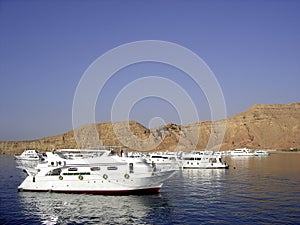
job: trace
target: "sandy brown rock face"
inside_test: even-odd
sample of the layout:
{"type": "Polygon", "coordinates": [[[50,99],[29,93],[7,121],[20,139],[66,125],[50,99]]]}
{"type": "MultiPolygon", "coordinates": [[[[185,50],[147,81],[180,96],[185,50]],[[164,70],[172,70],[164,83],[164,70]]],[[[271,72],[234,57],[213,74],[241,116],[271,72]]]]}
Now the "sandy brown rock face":
{"type": "Polygon", "coordinates": [[[286,149],[300,146],[300,103],[292,103],[294,104],[282,105],[277,104],[267,105],[254,105],[247,111],[234,116],[228,119],[227,128],[224,144],[226,144],[231,148],[243,146],[254,148],[263,148],[286,149]]]}
{"type": "MultiPolygon", "coordinates": [[[[0,154],[9,154],[20,153],[25,149],[37,149],[41,151],[48,151],[53,149],[87,147],[96,147],[100,145],[115,145],[113,146],[125,145],[138,151],[145,150],[149,151],[154,150],[164,151],[165,150],[176,150],[203,149],[207,148],[209,138],[212,138],[212,145],[217,142],[219,133],[212,129],[212,121],[207,121],[197,122],[182,126],[174,124],[167,124],[151,129],[146,128],[140,124],[134,121],[127,121],[125,122],[115,122],[117,123],[106,122],[94,125],[86,125],[81,127],[74,131],[70,131],[64,134],[43,138],[38,140],[26,141],[0,142],[0,154]],[[99,135],[94,137],[91,132],[90,127],[93,126],[99,135]],[[82,140],[86,140],[82,146],[75,141],[75,136],[82,140]]],[[[239,147],[283,149],[296,148],[300,148],[300,103],[295,103],[284,105],[279,104],[261,105],[255,105],[246,111],[231,117],[226,120],[226,132],[222,144],[218,146],[209,146],[209,148],[219,148],[223,150],[232,149],[239,147]]],[[[215,121],[213,125],[217,127],[224,121],[215,121]]]]}

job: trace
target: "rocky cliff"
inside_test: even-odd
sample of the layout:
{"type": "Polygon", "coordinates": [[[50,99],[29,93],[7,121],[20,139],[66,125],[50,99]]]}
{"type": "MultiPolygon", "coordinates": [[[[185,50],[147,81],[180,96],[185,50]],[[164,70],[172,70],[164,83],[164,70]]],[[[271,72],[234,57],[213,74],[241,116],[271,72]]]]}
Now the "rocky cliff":
{"type": "Polygon", "coordinates": [[[115,123],[106,122],[94,125],[92,124],[83,126],[73,131],[58,135],[37,140],[26,141],[0,142],[0,154],[9,154],[20,153],[25,149],[37,149],[41,151],[48,151],[54,149],[67,148],[96,147],[100,145],[125,145],[134,150],[157,150],[161,151],[166,150],[180,150],[213,148],[225,150],[243,147],[269,149],[279,149],[300,148],[300,103],[294,103],[285,105],[281,104],[259,105],[255,105],[246,111],[231,117],[226,120],[212,122],[210,121],[197,122],[182,126],[174,124],[169,124],[149,129],[134,121],[119,122],[115,123]],[[212,124],[214,128],[219,127],[226,122],[226,128],[223,142],[214,141],[223,136],[218,133],[218,129],[212,129],[212,124]],[[96,136],[93,136],[93,130],[96,131],[96,136]],[[207,146],[210,139],[211,143],[207,146]],[[77,140],[85,140],[82,142],[77,140]]]}

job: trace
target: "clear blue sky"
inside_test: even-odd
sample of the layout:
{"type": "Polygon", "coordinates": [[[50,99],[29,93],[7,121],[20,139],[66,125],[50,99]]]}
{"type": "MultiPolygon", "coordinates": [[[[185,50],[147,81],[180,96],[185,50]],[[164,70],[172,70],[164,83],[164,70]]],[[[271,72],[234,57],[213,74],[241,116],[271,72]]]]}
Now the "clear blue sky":
{"type": "MultiPolygon", "coordinates": [[[[1,0],[0,8],[0,140],[14,140],[35,139],[62,133],[72,129],[72,106],[74,93],[78,83],[85,70],[95,59],[109,50],[125,43],[142,40],[162,40],[176,43],[190,49],[201,57],[213,71],[222,88],[229,116],[245,110],[254,104],[286,103],[299,102],[300,66],[300,1],[173,1],[31,1],[1,0]]],[[[207,104],[204,96],[183,73],[167,66],[148,63],[144,65],[129,66],[114,76],[103,90],[102,96],[97,103],[96,122],[110,121],[110,109],[114,98],[120,89],[133,80],[148,75],[157,75],[171,79],[180,84],[189,94],[197,106],[201,120],[210,120],[207,104]]],[[[159,99],[149,98],[138,103],[132,110],[130,118],[148,126],[151,118],[162,117],[165,122],[180,123],[178,116],[171,105],[159,99]]]]}

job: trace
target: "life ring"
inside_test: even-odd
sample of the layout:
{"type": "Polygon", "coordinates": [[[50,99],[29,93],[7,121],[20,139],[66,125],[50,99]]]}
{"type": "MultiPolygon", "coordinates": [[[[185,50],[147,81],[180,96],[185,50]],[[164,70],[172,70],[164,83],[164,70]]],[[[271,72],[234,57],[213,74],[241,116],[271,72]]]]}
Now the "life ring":
{"type": "Polygon", "coordinates": [[[59,179],[59,180],[63,180],[63,178],[60,174],[59,179]]]}
{"type": "Polygon", "coordinates": [[[126,174],[123,176],[127,179],[129,179],[130,176],[128,175],[130,174],[126,174]]]}
{"type": "Polygon", "coordinates": [[[109,178],[108,177],[108,175],[104,174],[103,177],[105,179],[109,178]]]}
{"type": "Polygon", "coordinates": [[[79,175],[78,178],[79,180],[83,180],[83,176],[81,175],[79,175]]]}

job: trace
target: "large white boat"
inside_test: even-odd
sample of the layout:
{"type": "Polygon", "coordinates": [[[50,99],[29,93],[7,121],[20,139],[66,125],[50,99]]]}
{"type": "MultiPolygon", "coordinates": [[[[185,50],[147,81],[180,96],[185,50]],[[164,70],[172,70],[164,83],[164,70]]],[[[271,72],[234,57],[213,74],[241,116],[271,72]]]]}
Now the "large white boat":
{"type": "Polygon", "coordinates": [[[35,173],[31,170],[26,170],[28,175],[18,188],[19,191],[39,191],[73,193],[106,194],[114,195],[117,194],[140,194],[157,193],[162,186],[164,181],[176,173],[176,170],[159,170],[150,166],[144,159],[140,158],[120,157],[114,151],[102,150],[70,150],[66,154],[66,150],[62,151],[47,152],[47,161],[39,163],[35,169],[35,173]],[[70,157],[70,155],[75,156],[77,157],[70,157]]]}
{"type": "Polygon", "coordinates": [[[254,156],[253,150],[252,152],[250,149],[246,148],[237,148],[237,149],[230,151],[227,152],[227,156],[254,156]]]}
{"type": "Polygon", "coordinates": [[[27,150],[23,151],[20,155],[14,155],[15,159],[19,160],[23,160],[36,161],[43,159],[42,158],[38,151],[36,150],[27,150]]]}
{"type": "Polygon", "coordinates": [[[220,155],[216,155],[213,151],[192,151],[194,152],[184,154],[181,161],[183,170],[184,169],[225,169],[229,168],[229,165],[225,162],[222,161],[222,157],[220,155]]]}

